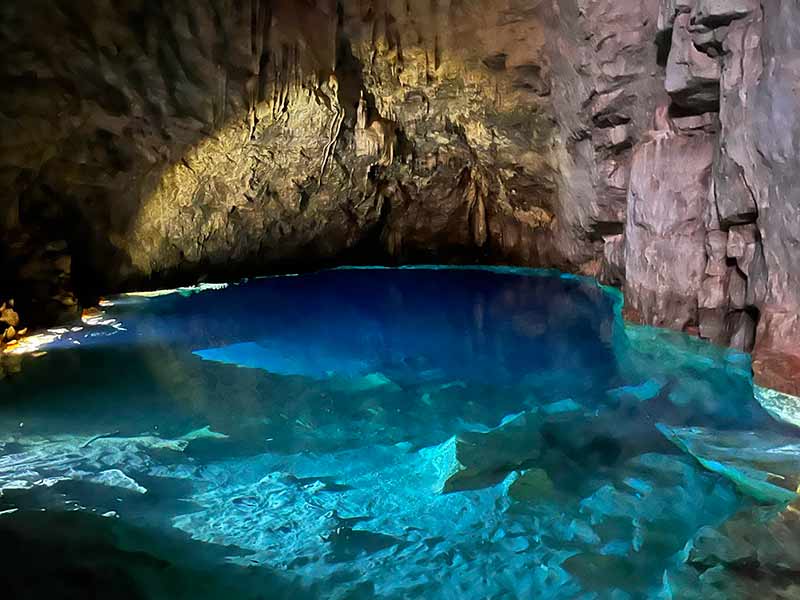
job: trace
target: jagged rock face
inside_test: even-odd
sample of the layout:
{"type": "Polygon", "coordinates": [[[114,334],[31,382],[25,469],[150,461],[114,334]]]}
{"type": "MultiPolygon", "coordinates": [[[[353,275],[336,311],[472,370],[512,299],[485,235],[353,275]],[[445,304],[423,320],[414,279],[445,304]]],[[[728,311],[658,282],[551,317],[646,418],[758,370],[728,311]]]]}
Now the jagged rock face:
{"type": "Polygon", "coordinates": [[[388,255],[402,261],[431,260],[449,254],[464,257],[491,256],[494,261],[528,264],[553,263],[576,266],[591,253],[581,255],[556,238],[562,230],[557,193],[556,128],[550,112],[550,74],[545,48],[545,29],[537,3],[482,1],[451,5],[432,2],[343,2],[342,37],[347,40],[364,87],[363,117],[355,123],[356,155],[368,156],[377,187],[376,197],[384,217],[380,227],[381,246],[388,255]],[[392,162],[383,150],[395,135],[397,142],[392,162]],[[372,144],[359,143],[363,130],[374,134],[372,144]]]}
{"type": "MultiPolygon", "coordinates": [[[[3,7],[4,90],[2,163],[5,223],[14,232],[41,228],[28,247],[55,239],[68,241],[79,290],[98,291],[152,285],[216,272],[257,271],[338,260],[349,250],[371,261],[475,258],[576,268],[593,253],[553,239],[577,237],[558,222],[556,129],[549,110],[550,81],[542,20],[527,3],[473,2],[451,8],[434,2],[304,2],[275,1],[146,3],[141,1],[73,3],[40,1],[3,7]],[[47,42],[34,35],[45,18],[52,34],[47,42]]],[[[19,257],[20,273],[33,250],[19,257]]]]}
{"type": "Polygon", "coordinates": [[[800,10],[791,0],[522,0],[439,2],[432,0],[170,0],[159,3],[142,0],[34,0],[0,6],[0,78],[0,224],[4,249],[0,266],[1,297],[16,298],[26,324],[74,317],[78,301],[108,291],[348,262],[476,261],[553,267],[589,274],[626,289],[629,318],[694,332],[717,343],[757,350],[756,367],[763,381],[792,392],[800,365],[800,225],[796,195],[796,80],[800,10]]]}
{"type": "Polygon", "coordinates": [[[607,282],[619,285],[624,281],[624,244],[622,236],[626,219],[627,192],[630,175],[632,149],[650,128],[655,108],[665,96],[658,61],[658,49],[655,43],[658,6],[657,0],[619,2],[614,0],[555,0],[549,21],[551,34],[549,45],[553,77],[553,110],[560,128],[561,152],[559,156],[559,169],[562,175],[560,197],[572,215],[571,222],[576,230],[585,231],[603,249],[598,255],[598,274],[607,282]]]}
{"type": "Polygon", "coordinates": [[[684,330],[696,318],[698,298],[697,291],[701,285],[706,264],[705,251],[706,231],[703,222],[714,151],[711,135],[702,132],[691,136],[666,131],[659,133],[651,140],[639,145],[634,156],[628,203],[628,230],[626,236],[626,273],[629,294],[626,305],[629,315],[636,315],[637,319],[673,329],[684,330]],[[646,284],[654,281],[659,285],[655,287],[646,284]],[[682,172],[682,177],[674,177],[676,172],[682,172]]]}
{"type": "MultiPolygon", "coordinates": [[[[644,222],[629,218],[626,228],[628,315],[652,323],[693,331],[715,342],[755,352],[755,371],[761,383],[799,394],[800,352],[800,208],[797,204],[797,179],[798,99],[795,87],[800,51],[800,9],[796,3],[783,1],[761,3],[754,0],[663,0],[660,11],[659,25],[661,38],[671,40],[665,71],[665,86],[672,103],[664,119],[657,119],[652,137],[666,136],[686,139],[633,175],[629,192],[629,217],[638,205],[655,203],[664,209],[671,204],[687,221],[680,231],[658,232],[655,236],[664,247],[642,255],[637,241],[671,220],[665,213],[644,222]],[[685,148],[703,127],[716,149],[712,161],[685,148]],[[676,190],[673,182],[695,180],[690,190],[676,190]],[[685,307],[679,320],[670,322],[672,308],[685,307]],[[711,175],[700,180],[692,174],[700,167],[711,175]],[[648,269],[631,269],[645,261],[648,269]],[[678,209],[678,203],[687,203],[689,210],[678,209]],[[698,266],[704,262],[704,273],[698,276],[698,266]],[[687,248],[687,235],[695,241],[687,248]]],[[[651,141],[637,147],[636,155],[652,157],[651,141]]]]}

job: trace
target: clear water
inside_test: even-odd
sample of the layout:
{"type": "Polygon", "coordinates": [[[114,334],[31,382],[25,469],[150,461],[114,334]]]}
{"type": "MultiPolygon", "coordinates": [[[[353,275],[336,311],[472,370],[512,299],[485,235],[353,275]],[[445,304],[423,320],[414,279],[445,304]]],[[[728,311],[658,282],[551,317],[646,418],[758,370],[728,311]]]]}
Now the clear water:
{"type": "Polygon", "coordinates": [[[86,597],[85,589],[101,590],[100,597],[373,598],[652,598],[664,593],[665,573],[683,561],[681,551],[703,526],[716,526],[754,502],[789,502],[793,492],[760,478],[760,471],[708,454],[698,436],[738,436],[748,432],[781,440],[792,435],[754,402],[748,357],[672,334],[622,324],[619,296],[587,280],[521,269],[340,269],[297,277],[271,278],[204,292],[115,299],[98,325],[64,333],[43,357],[26,360],[21,373],[3,386],[0,413],[0,545],[19,550],[0,567],[13,596],[86,597]]]}

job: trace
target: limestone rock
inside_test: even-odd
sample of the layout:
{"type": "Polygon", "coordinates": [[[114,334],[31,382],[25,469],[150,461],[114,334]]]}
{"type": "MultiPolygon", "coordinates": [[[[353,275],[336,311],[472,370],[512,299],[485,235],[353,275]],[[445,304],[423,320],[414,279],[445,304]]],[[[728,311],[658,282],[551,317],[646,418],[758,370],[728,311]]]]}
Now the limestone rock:
{"type": "Polygon", "coordinates": [[[712,27],[718,27],[730,24],[734,20],[742,18],[748,15],[758,8],[758,4],[757,0],[697,0],[693,13],[694,20],[697,24],[712,27]]]}
{"type": "Polygon", "coordinates": [[[666,68],[666,90],[676,104],[685,109],[697,113],[718,110],[719,102],[721,69],[718,61],[698,49],[695,45],[690,29],[691,15],[682,12],[675,18],[672,45],[666,68]]]}
{"type": "Polygon", "coordinates": [[[665,95],[662,82],[658,76],[658,49],[654,44],[659,6],[658,1],[624,2],[607,0],[585,3],[572,0],[555,0],[550,26],[553,38],[549,45],[553,94],[553,109],[565,147],[559,155],[559,165],[562,176],[559,187],[559,204],[554,225],[558,236],[567,239],[573,255],[585,260],[593,253],[602,257],[601,276],[608,283],[618,282],[625,271],[619,259],[619,239],[608,243],[623,232],[626,215],[626,201],[633,147],[651,127],[654,111],[665,95]],[[567,235],[565,231],[584,231],[583,240],[567,235]]]}
{"type": "MultiPolygon", "coordinates": [[[[15,92],[2,95],[0,161],[10,230],[1,237],[10,244],[30,233],[31,241],[6,268],[7,286],[44,305],[71,288],[80,299],[126,288],[167,287],[211,275],[221,278],[337,262],[387,262],[481,260],[577,269],[603,251],[579,229],[554,217],[567,211],[558,196],[557,142],[550,103],[551,80],[545,44],[547,9],[476,1],[461,8],[425,3],[416,4],[315,0],[301,11],[288,0],[253,0],[224,7],[214,0],[152,4],[92,1],[79,9],[39,1],[3,6],[0,47],[6,57],[1,74],[15,92]],[[36,35],[45,17],[55,43],[43,44],[36,35]],[[44,290],[41,282],[59,279],[62,290],[44,290]]],[[[53,321],[45,305],[36,307],[36,321],[53,321]]]]}
{"type": "Polygon", "coordinates": [[[761,406],[772,416],[779,421],[792,424],[800,428],[800,397],[794,396],[771,389],[762,387],[755,385],[754,392],[755,397],[761,406]]]}
{"type": "Polygon", "coordinates": [[[420,2],[385,0],[308,0],[300,11],[292,0],[188,1],[88,0],[81,4],[33,0],[0,7],[0,77],[5,82],[0,97],[0,291],[17,297],[26,325],[47,325],[74,318],[102,294],[344,263],[483,262],[549,267],[595,276],[627,290],[629,317],[694,332],[717,343],[755,351],[757,377],[761,383],[796,391],[800,354],[800,209],[797,205],[800,126],[797,93],[800,9],[793,0],[583,0],[420,2]],[[647,212],[663,200],[671,209],[647,212]]]}
{"type": "Polygon", "coordinates": [[[659,4],[658,27],[659,32],[669,32],[673,29],[676,18],[678,15],[691,12],[695,4],[695,0],[661,0],[659,4]]]}
{"type": "Polygon", "coordinates": [[[789,599],[797,597],[800,592],[796,574],[800,569],[800,558],[795,541],[800,531],[800,512],[795,501],[785,508],[759,507],[743,510],[717,527],[703,527],[687,548],[686,564],[678,569],[670,569],[665,574],[665,591],[675,598],[712,598],[716,600],[763,598],[789,599]]]}
{"type": "MultiPolygon", "coordinates": [[[[497,483],[512,471],[539,457],[542,451],[542,440],[535,415],[523,413],[507,420],[496,428],[486,432],[464,432],[443,445],[443,450],[449,457],[448,462],[454,467],[445,476],[442,489],[445,493],[485,487],[497,483]]],[[[536,471],[525,477],[526,483],[519,483],[515,489],[520,495],[525,496],[526,484],[530,484],[541,489],[542,493],[548,485],[543,480],[540,472],[536,471]]]]}
{"type": "Polygon", "coordinates": [[[556,490],[552,481],[545,470],[537,468],[522,473],[509,487],[509,496],[515,500],[533,502],[550,499],[556,490]]]}
{"type": "Polygon", "coordinates": [[[713,139],[706,134],[688,136],[666,133],[638,147],[634,156],[628,204],[628,218],[626,228],[626,308],[631,316],[642,322],[681,330],[697,323],[698,296],[706,266],[705,242],[706,234],[702,218],[708,193],[713,155],[713,139]]]}

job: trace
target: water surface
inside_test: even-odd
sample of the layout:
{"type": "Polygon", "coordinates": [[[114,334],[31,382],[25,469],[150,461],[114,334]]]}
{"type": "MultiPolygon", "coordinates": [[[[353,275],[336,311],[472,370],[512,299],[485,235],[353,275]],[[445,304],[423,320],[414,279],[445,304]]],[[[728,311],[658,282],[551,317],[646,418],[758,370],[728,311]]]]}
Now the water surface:
{"type": "Polygon", "coordinates": [[[743,458],[742,447],[768,450],[795,442],[794,431],[772,419],[754,400],[747,356],[674,334],[622,324],[619,295],[587,280],[522,269],[343,269],[301,276],[264,279],[204,292],[115,298],[93,325],[61,332],[44,357],[25,361],[22,373],[4,386],[0,412],[0,543],[15,544],[21,552],[3,567],[10,590],[29,597],[61,590],[55,597],[85,597],[87,587],[114,597],[371,598],[641,598],[682,597],[677,585],[703,573],[698,566],[689,569],[686,549],[699,532],[722,526],[735,515],[764,506],[783,506],[795,497],[789,481],[771,477],[785,465],[764,467],[761,454],[743,458]]]}

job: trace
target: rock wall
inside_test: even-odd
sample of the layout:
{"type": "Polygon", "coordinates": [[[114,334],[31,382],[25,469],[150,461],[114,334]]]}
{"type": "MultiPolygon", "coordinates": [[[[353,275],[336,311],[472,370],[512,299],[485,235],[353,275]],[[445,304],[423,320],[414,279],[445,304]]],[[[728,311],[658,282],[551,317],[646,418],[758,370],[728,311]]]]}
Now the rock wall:
{"type": "Polygon", "coordinates": [[[658,48],[655,44],[658,0],[627,1],[603,0],[557,0],[552,3],[549,25],[551,40],[549,44],[553,76],[553,110],[560,129],[562,152],[559,157],[562,203],[572,215],[570,221],[575,229],[588,233],[591,240],[600,246],[594,274],[615,286],[624,282],[624,226],[626,220],[627,194],[633,148],[651,127],[655,106],[665,97],[658,60],[658,48]]]}
{"type": "Polygon", "coordinates": [[[800,210],[797,179],[798,97],[797,81],[800,55],[800,7],[793,1],[719,0],[664,0],[660,10],[658,35],[665,52],[664,84],[671,103],[658,109],[653,133],[634,149],[634,172],[629,186],[626,234],[626,293],[629,317],[648,323],[694,332],[714,342],[754,352],[756,376],[761,383],[800,395],[800,210]]]}
{"type": "Polygon", "coordinates": [[[626,289],[628,318],[696,333],[717,343],[755,350],[760,381],[795,392],[800,368],[800,231],[795,178],[799,7],[790,0],[310,0],[86,0],[33,0],[0,5],[0,233],[0,297],[11,298],[25,323],[49,323],[74,316],[80,305],[105,292],[340,263],[482,262],[545,266],[593,275],[626,289]]]}
{"type": "Polygon", "coordinates": [[[558,132],[550,110],[550,77],[545,50],[545,32],[537,3],[475,1],[453,4],[430,1],[241,0],[89,1],[34,0],[0,7],[3,95],[0,101],[0,168],[4,241],[3,287],[18,297],[19,310],[48,322],[74,313],[77,295],[86,300],[107,291],[348,261],[388,262],[471,260],[551,265],[575,271],[594,256],[558,218],[558,132]],[[48,37],[37,35],[46,22],[48,37]]]}

